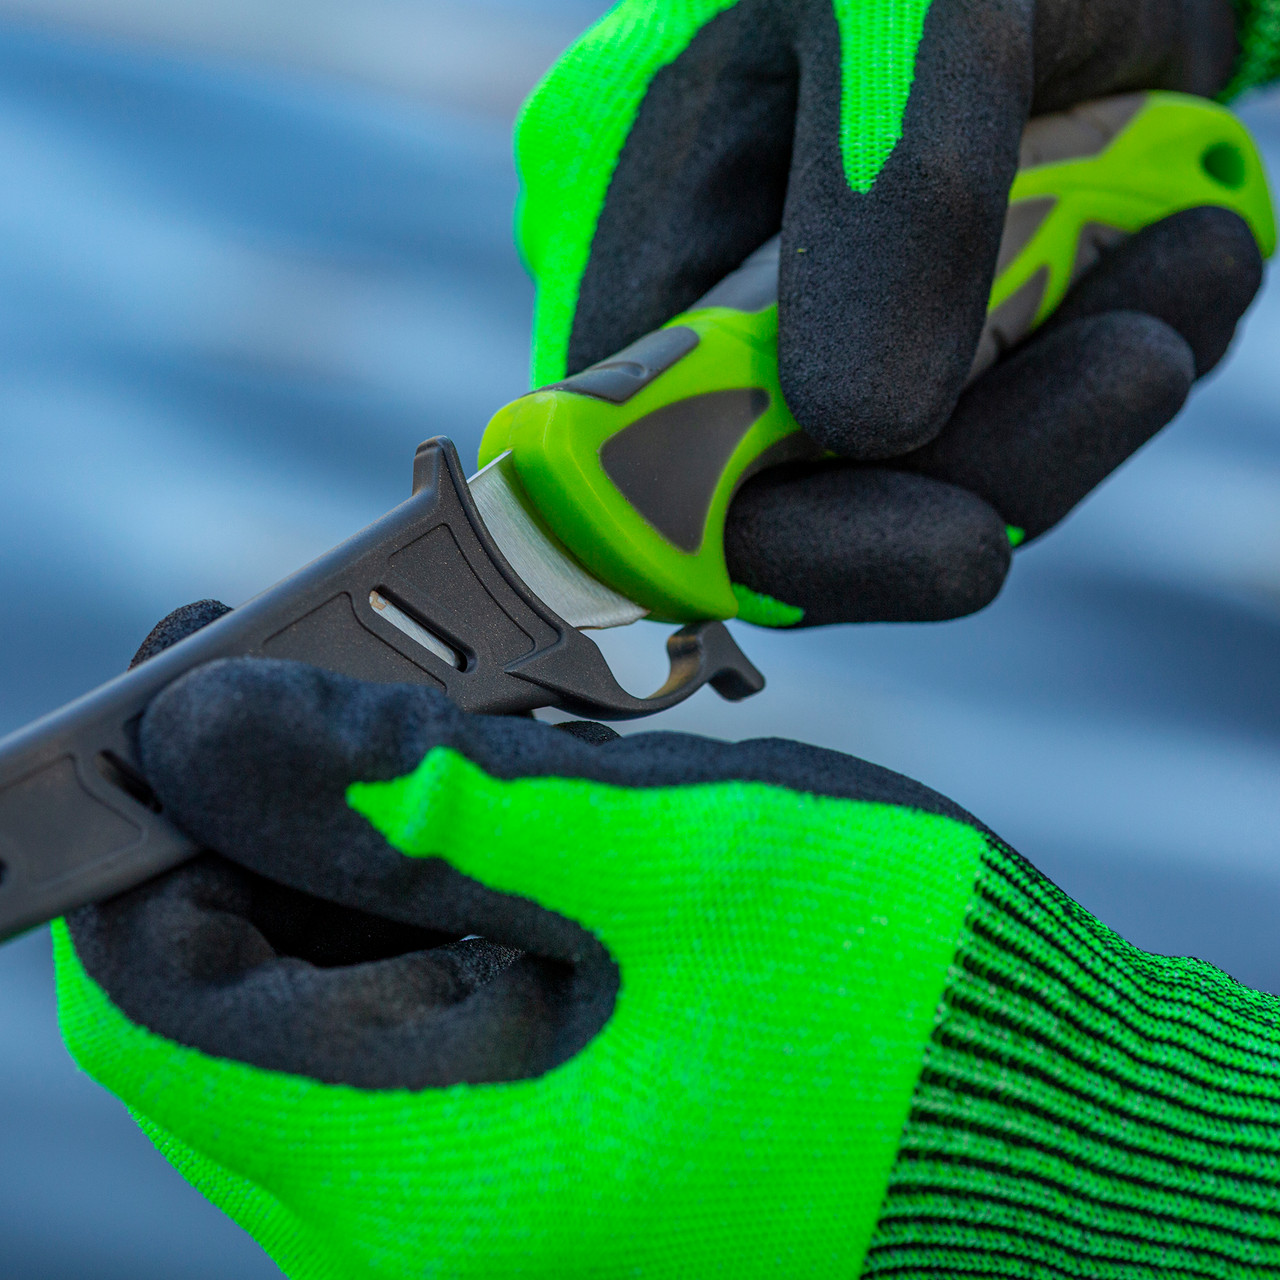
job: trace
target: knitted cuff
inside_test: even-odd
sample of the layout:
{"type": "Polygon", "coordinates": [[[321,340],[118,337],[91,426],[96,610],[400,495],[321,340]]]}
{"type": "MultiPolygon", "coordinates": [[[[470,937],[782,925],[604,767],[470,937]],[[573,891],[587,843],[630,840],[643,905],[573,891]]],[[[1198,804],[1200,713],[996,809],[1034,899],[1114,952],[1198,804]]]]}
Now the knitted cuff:
{"type": "Polygon", "coordinates": [[[1241,50],[1231,81],[1220,97],[1227,102],[1248,90],[1264,86],[1280,77],[1280,0],[1236,0],[1237,21],[1241,50]]]}
{"type": "Polygon", "coordinates": [[[981,869],[863,1276],[1085,1276],[1092,1280],[1277,1274],[1280,1256],[1280,999],[1246,989],[1204,961],[1145,954],[1107,929],[1011,851],[993,843],[981,869]]]}

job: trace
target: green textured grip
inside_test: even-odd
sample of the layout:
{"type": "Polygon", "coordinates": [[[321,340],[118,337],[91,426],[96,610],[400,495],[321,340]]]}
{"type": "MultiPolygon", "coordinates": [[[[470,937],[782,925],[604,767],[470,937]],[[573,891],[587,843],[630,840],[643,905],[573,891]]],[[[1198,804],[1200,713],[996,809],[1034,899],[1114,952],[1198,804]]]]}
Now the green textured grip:
{"type": "Polygon", "coordinates": [[[1096,262],[1102,249],[1160,219],[1193,207],[1218,206],[1234,210],[1247,221],[1265,257],[1275,253],[1276,227],[1262,159],[1243,124],[1230,111],[1207,100],[1173,93],[1127,94],[1086,104],[1068,113],[1034,119],[1025,129],[991,296],[988,320],[974,365],[978,372],[1051,315],[1075,280],[1096,262]]]}
{"type": "MultiPolygon", "coordinates": [[[[766,466],[820,452],[791,416],[782,397],[777,373],[777,244],[773,240],[682,316],[600,364],[505,406],[490,422],[480,447],[482,466],[509,449],[525,493],[551,529],[595,575],[660,618],[683,622],[734,616],[739,609],[724,559],[723,527],[732,496],[747,477],[766,466]]],[[[1128,94],[1030,122],[1024,137],[988,312],[971,376],[975,376],[1050,315],[1075,279],[1094,263],[1104,247],[1174,212],[1207,204],[1234,210],[1247,220],[1265,257],[1275,251],[1275,223],[1262,162],[1245,128],[1227,109],[1202,99],[1170,93],[1128,94]]]]}

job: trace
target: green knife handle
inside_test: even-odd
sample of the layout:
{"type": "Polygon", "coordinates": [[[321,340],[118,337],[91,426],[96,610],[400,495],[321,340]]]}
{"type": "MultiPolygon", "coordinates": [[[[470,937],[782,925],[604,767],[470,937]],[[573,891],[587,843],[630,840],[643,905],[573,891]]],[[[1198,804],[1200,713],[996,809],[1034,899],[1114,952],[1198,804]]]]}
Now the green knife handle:
{"type": "MultiPolygon", "coordinates": [[[[731,497],[748,476],[778,462],[821,453],[789,413],[779,387],[776,356],[778,243],[775,238],[686,312],[602,363],[500,409],[486,429],[479,456],[482,466],[509,449],[525,493],[554,533],[598,577],[663,619],[682,621],[735,617],[738,607],[724,559],[723,528],[731,497]]],[[[1076,278],[1096,261],[1102,248],[1179,210],[1208,205],[1232,209],[1248,222],[1265,257],[1274,252],[1276,228],[1263,165],[1250,136],[1233,113],[1204,99],[1155,91],[1104,99],[1027,125],[998,258],[988,315],[970,377],[975,377],[1051,314],[1076,278]]]]}

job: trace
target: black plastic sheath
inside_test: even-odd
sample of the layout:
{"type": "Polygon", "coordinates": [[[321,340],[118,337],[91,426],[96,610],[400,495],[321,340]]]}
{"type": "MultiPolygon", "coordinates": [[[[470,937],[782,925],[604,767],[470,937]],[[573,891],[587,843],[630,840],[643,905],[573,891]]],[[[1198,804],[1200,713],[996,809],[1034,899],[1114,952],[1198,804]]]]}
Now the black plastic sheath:
{"type": "Polygon", "coordinates": [[[372,525],[271,589],[96,690],[0,741],[0,941],[86,903],[114,895],[195,855],[196,846],[168,821],[142,775],[134,741],[137,722],[155,693],[191,668],[217,658],[254,655],[303,661],[354,677],[386,683],[405,682],[436,687],[468,712],[519,713],[551,705],[596,719],[639,717],[675,704],[709,681],[726,698],[744,698],[764,683],[719,622],[685,628],[668,641],[672,676],[651,698],[635,698],[618,685],[596,645],[534,596],[509,567],[478,517],[453,444],[439,437],[420,446],[415,459],[413,496],[372,525]],[[395,628],[370,602],[374,591],[455,650],[461,661],[458,669],[395,628]]]}

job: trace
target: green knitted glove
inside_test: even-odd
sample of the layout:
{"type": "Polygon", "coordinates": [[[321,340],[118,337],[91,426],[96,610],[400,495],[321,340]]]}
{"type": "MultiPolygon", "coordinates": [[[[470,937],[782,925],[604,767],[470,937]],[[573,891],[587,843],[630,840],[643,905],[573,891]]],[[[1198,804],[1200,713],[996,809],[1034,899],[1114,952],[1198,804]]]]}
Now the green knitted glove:
{"type": "Polygon", "coordinates": [[[517,128],[517,155],[524,191],[517,229],[538,288],[533,377],[542,385],[602,359],[681,312],[781,228],[778,345],[782,390],[800,425],[831,450],[861,459],[895,456],[930,440],[945,423],[970,367],[988,298],[1022,131],[1029,117],[1131,89],[1164,88],[1213,95],[1233,77],[1236,90],[1276,74],[1276,0],[1244,5],[1238,22],[1248,46],[1240,58],[1229,0],[1045,0],[1020,5],[968,0],[622,0],[563,56],[528,102],[517,128]]]}
{"type": "Polygon", "coordinates": [[[671,733],[615,738],[597,725],[571,735],[532,721],[465,716],[429,689],[361,684],[294,664],[246,660],[210,664],[165,690],[141,721],[140,745],[147,776],[173,818],[217,853],[57,926],[58,981],[64,1034],[79,1063],[120,1096],[180,1171],[256,1236],[293,1280],[453,1277],[1060,1276],[1259,1276],[1280,1269],[1280,1004],[1195,961],[1147,957],[1108,932],[952,803],[899,776],[838,754],[774,740],[733,745],[671,733]]]}
{"type": "MultiPolygon", "coordinates": [[[[813,438],[851,461],[766,470],[744,485],[726,514],[725,551],[741,618],[771,626],[953,618],[987,605],[1010,566],[1009,543],[1042,534],[1179,410],[1194,380],[1218,363],[1261,278],[1261,256],[1242,220],[1224,209],[1192,208],[1148,227],[1085,274],[1052,321],[964,391],[989,298],[1026,120],[1136,88],[1176,88],[1207,94],[1263,81],[1280,66],[1269,15],[1280,0],[1264,0],[1233,17],[1228,0],[1048,0],[1018,5],[960,0],[623,0],[564,55],[527,104],[516,131],[523,190],[518,235],[538,287],[533,380],[545,385],[607,357],[679,314],[780,229],[777,351],[786,404],[813,438]]],[[[1137,102],[1113,97],[1079,110],[1066,132],[1083,157],[1105,147],[1137,102]]],[[[1076,261],[1098,255],[1083,238],[1076,261]]],[[[1027,164],[1044,154],[1028,142],[1027,164]]]]}
{"type": "Polygon", "coordinates": [[[1240,51],[1231,81],[1222,96],[1229,99],[1249,90],[1266,85],[1280,78],[1280,5],[1274,0],[1235,0],[1240,51]]]}

